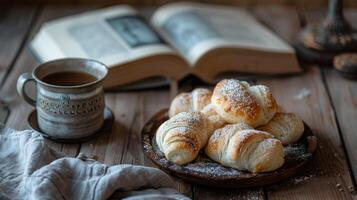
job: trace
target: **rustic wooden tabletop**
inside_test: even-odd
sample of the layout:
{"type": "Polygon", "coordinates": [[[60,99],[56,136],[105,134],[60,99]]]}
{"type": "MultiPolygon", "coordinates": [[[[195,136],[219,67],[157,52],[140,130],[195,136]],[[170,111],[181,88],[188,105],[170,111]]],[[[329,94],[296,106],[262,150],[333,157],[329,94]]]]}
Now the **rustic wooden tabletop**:
{"type": "MultiPolygon", "coordinates": [[[[269,186],[257,188],[237,190],[228,190],[212,188],[189,184],[174,178],[180,192],[194,199],[357,199],[356,190],[353,185],[357,177],[357,149],[355,145],[357,141],[357,83],[343,79],[330,68],[311,65],[305,65],[306,73],[300,76],[259,80],[251,80],[256,83],[269,85],[279,102],[289,111],[298,113],[318,137],[320,146],[317,155],[304,172],[283,182],[269,186]]],[[[16,82],[19,75],[32,69],[37,63],[27,49],[28,42],[43,22],[60,17],[95,8],[94,6],[73,6],[67,5],[39,6],[8,6],[0,5],[0,122],[9,127],[21,130],[27,128],[27,116],[33,108],[20,99],[16,91],[16,82]]],[[[152,115],[161,109],[169,106],[170,100],[168,89],[134,92],[106,93],[106,103],[115,112],[115,123],[111,133],[81,144],[64,144],[51,142],[52,147],[65,153],[69,156],[74,156],[83,153],[93,157],[99,161],[109,164],[129,163],[152,166],[151,162],[144,157],[141,147],[140,138],[141,127],[152,115]]],[[[300,10],[290,7],[271,6],[250,8],[250,12],[284,39],[290,42],[294,41],[298,32],[304,23],[320,20],[324,15],[324,10],[300,10]]],[[[346,16],[355,26],[357,21],[357,10],[346,9],[346,16]]],[[[180,90],[189,90],[195,87],[195,82],[189,81],[180,90]]]]}

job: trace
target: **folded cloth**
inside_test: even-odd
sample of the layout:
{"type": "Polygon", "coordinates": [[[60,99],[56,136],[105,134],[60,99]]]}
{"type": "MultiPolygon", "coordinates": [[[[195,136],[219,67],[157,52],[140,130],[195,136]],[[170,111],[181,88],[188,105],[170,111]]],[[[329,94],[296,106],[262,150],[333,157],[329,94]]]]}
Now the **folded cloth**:
{"type": "Polygon", "coordinates": [[[173,188],[173,183],[169,176],[160,170],[155,168],[123,164],[119,165],[110,166],[88,159],[82,155],[76,158],[67,157],[63,154],[55,151],[48,146],[40,134],[32,130],[16,131],[0,127],[0,199],[87,199],[108,199],[116,190],[121,199],[128,199],[132,200],[141,199],[190,199],[176,192],[173,188]]]}

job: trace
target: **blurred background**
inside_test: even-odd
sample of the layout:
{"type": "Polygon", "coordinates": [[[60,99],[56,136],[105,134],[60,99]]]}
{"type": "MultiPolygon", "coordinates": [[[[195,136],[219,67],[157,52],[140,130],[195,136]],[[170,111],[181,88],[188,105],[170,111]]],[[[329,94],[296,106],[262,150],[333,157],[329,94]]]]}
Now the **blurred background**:
{"type": "MultiPolygon", "coordinates": [[[[141,6],[155,6],[178,1],[170,0],[0,0],[2,4],[14,3],[27,4],[44,4],[42,3],[51,4],[99,4],[103,5],[122,4],[122,3],[141,6]]],[[[264,5],[268,4],[275,5],[273,4],[279,5],[283,5],[310,8],[327,6],[328,0],[195,0],[198,2],[215,3],[231,5],[248,6],[264,5]]],[[[345,0],[343,4],[347,7],[357,7],[357,0],[345,0]]]]}

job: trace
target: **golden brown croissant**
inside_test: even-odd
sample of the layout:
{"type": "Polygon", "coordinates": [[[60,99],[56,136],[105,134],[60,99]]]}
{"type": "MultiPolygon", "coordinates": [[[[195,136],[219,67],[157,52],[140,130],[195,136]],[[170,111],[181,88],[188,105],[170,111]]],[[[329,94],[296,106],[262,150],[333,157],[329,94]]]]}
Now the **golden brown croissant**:
{"type": "Polygon", "coordinates": [[[213,92],[208,89],[202,88],[196,88],[198,89],[194,89],[191,93],[182,93],[176,96],[171,103],[169,111],[169,116],[172,117],[177,114],[181,112],[200,111],[208,104],[209,104],[211,99],[212,93],[213,92]]]}
{"type": "Polygon", "coordinates": [[[265,86],[261,85],[251,86],[246,82],[233,79],[226,79],[219,82],[214,89],[211,101],[212,105],[218,114],[229,123],[240,123],[242,122],[254,127],[268,123],[276,113],[278,106],[269,88],[265,86]]]}
{"type": "Polygon", "coordinates": [[[205,153],[213,160],[220,163],[225,166],[236,168],[240,170],[247,170],[251,172],[263,172],[272,171],[282,166],[284,162],[284,156],[283,147],[280,141],[276,139],[269,133],[252,129],[252,127],[242,123],[237,124],[227,125],[224,127],[215,131],[210,138],[205,149],[205,153]]]}
{"type": "Polygon", "coordinates": [[[268,132],[275,136],[278,139],[284,144],[290,144],[295,142],[300,138],[304,131],[304,125],[302,121],[296,114],[292,113],[276,113],[274,117],[267,124],[259,127],[256,129],[268,132]]]}
{"type": "Polygon", "coordinates": [[[164,153],[166,158],[172,162],[179,164],[185,164],[192,161],[197,157],[199,150],[205,146],[213,130],[209,123],[207,119],[202,113],[198,112],[181,112],[168,120],[161,125],[158,129],[156,133],[156,142],[160,150],[164,153]]]}

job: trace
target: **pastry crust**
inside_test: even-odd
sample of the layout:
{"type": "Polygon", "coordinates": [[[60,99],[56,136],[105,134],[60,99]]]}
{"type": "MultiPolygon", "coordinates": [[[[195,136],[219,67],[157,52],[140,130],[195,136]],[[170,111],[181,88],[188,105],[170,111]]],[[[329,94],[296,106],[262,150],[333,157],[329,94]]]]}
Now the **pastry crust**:
{"type": "Polygon", "coordinates": [[[212,105],[213,104],[208,104],[201,110],[201,114],[202,112],[208,120],[212,127],[212,131],[217,130],[215,129],[221,128],[228,123],[215,111],[215,110],[212,105]]]}
{"type": "Polygon", "coordinates": [[[230,123],[240,123],[242,122],[254,127],[268,123],[275,114],[278,108],[278,106],[269,88],[265,86],[261,85],[251,86],[246,82],[232,79],[226,79],[219,82],[216,86],[213,92],[211,103],[214,108],[219,115],[226,121],[230,123]]]}
{"type": "Polygon", "coordinates": [[[169,111],[169,117],[172,117],[179,113],[184,112],[201,111],[206,105],[210,103],[212,94],[212,91],[208,89],[202,88],[198,88],[191,91],[193,92],[187,93],[181,93],[175,97],[171,103],[169,111]]]}
{"type": "Polygon", "coordinates": [[[208,122],[207,118],[203,114],[199,112],[181,112],[168,120],[161,125],[158,129],[155,136],[156,142],[160,150],[164,153],[166,158],[170,161],[181,165],[190,162],[196,158],[200,149],[202,149],[206,144],[212,132],[212,128],[208,122]]]}
{"type": "Polygon", "coordinates": [[[295,142],[300,138],[304,131],[304,126],[303,122],[296,114],[292,113],[277,113],[267,124],[259,127],[256,129],[268,132],[275,136],[275,138],[279,139],[283,144],[290,144],[295,142]]]}
{"type": "Polygon", "coordinates": [[[263,172],[272,171],[282,166],[284,162],[284,156],[283,147],[280,141],[276,139],[270,134],[266,132],[255,130],[251,127],[243,123],[228,125],[215,131],[210,138],[205,149],[205,153],[213,160],[220,163],[225,166],[232,167],[241,170],[245,170],[256,173],[257,172],[263,172]]]}
{"type": "Polygon", "coordinates": [[[262,85],[250,86],[247,82],[230,79],[226,79],[219,82],[212,93],[209,89],[198,88],[189,93],[182,93],[175,97],[171,104],[169,112],[170,119],[163,123],[157,131],[155,138],[160,150],[164,153],[166,158],[170,161],[180,165],[188,163],[194,160],[197,156],[201,148],[205,147],[205,152],[211,159],[222,164],[222,165],[252,172],[266,172],[275,170],[284,164],[284,154],[282,144],[289,144],[298,140],[303,132],[304,125],[300,118],[294,114],[290,113],[283,113],[282,109],[278,106],[272,93],[268,87],[262,85]]]}

